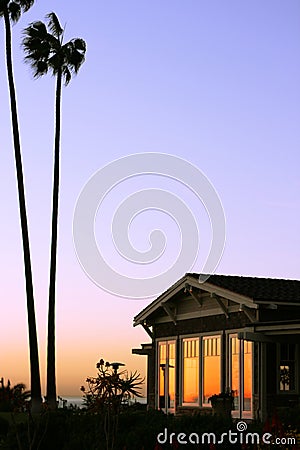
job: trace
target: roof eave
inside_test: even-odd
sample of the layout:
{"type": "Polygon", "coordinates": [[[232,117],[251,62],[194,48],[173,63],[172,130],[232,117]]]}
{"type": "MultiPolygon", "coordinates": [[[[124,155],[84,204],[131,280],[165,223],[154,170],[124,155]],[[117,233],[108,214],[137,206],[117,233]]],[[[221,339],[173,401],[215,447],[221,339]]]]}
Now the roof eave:
{"type": "Polygon", "coordinates": [[[259,308],[255,301],[251,298],[217,286],[207,281],[201,282],[188,274],[186,274],[172,286],[168,290],[163,293],[155,300],[136,316],[134,317],[134,321],[133,326],[139,325],[145,322],[149,316],[165,303],[169,301],[175,294],[185,287],[185,284],[189,284],[191,286],[219,296],[227,299],[237,303],[245,305],[254,309],[259,308]]]}

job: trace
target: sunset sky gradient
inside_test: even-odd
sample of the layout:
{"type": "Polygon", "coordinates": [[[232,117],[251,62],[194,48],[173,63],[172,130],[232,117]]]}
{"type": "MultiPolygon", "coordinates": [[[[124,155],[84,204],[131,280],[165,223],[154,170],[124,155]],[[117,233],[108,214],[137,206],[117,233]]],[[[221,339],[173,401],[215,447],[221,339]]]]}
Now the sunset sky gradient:
{"type": "MultiPolygon", "coordinates": [[[[124,362],[129,370],[145,372],[146,362],[143,356],[131,355],[131,349],[150,339],[142,329],[132,327],[132,318],[152,300],[130,300],[108,294],[91,282],[82,269],[75,254],[72,233],[73,212],[79,193],[92,174],[113,160],[133,153],[158,152],[173,154],[191,162],[208,177],[221,198],[227,222],[225,251],[216,273],[300,279],[299,259],[300,249],[300,175],[300,4],[298,0],[256,0],[245,2],[239,0],[141,1],[134,0],[107,2],[92,0],[85,2],[37,1],[13,28],[15,81],[17,90],[29,221],[43,389],[45,377],[53,135],[54,79],[49,76],[33,81],[29,66],[24,64],[20,45],[22,29],[33,20],[44,19],[46,13],[54,11],[66,27],[66,39],[81,37],[87,41],[87,58],[78,76],[63,91],[61,181],[57,287],[57,380],[59,396],[80,395],[80,388],[87,376],[96,374],[95,363],[101,358],[124,362]]],[[[0,278],[1,282],[0,337],[0,376],[29,384],[27,320],[19,218],[5,64],[3,21],[0,43],[0,200],[2,207],[0,226],[0,278]]],[[[205,210],[192,195],[174,181],[145,176],[137,178],[116,189],[98,214],[96,224],[97,240],[110,263],[131,276],[136,272],[134,266],[114,254],[113,244],[100,238],[106,233],[109,237],[112,207],[132,192],[150,186],[171,190],[186,202],[197,218],[202,246],[193,270],[199,272],[209,246],[210,228],[205,210]]],[[[156,261],[155,271],[159,273],[176,258],[179,244],[178,230],[169,217],[151,210],[133,226],[132,242],[140,249],[148,248],[148,230],[162,225],[168,240],[163,262],[156,261]]],[[[183,274],[192,268],[183,268],[183,274]]]]}

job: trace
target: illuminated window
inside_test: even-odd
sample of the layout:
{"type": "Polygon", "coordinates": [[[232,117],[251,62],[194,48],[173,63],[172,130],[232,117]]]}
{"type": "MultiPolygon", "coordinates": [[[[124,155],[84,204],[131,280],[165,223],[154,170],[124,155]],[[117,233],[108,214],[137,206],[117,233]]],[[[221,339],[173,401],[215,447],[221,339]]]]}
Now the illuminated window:
{"type": "Polygon", "coordinates": [[[230,336],[230,371],[231,385],[231,389],[234,394],[234,409],[237,410],[239,409],[239,403],[240,381],[240,368],[239,364],[240,358],[240,342],[236,336],[230,336]]]}
{"type": "Polygon", "coordinates": [[[175,342],[168,342],[168,388],[169,404],[168,408],[173,410],[175,407],[175,342]]]}
{"type": "Polygon", "coordinates": [[[236,335],[229,335],[229,365],[230,385],[231,389],[234,393],[234,410],[238,411],[238,415],[241,417],[245,416],[248,417],[252,410],[252,400],[253,394],[252,390],[253,380],[253,343],[245,340],[239,340],[236,335]]]}
{"type": "Polygon", "coordinates": [[[175,374],[176,358],[175,341],[167,341],[163,342],[158,342],[158,357],[159,361],[158,382],[158,390],[159,394],[158,399],[158,404],[159,408],[167,412],[175,409],[175,374]]]}
{"type": "Polygon", "coordinates": [[[244,377],[243,394],[243,411],[251,411],[252,407],[251,408],[252,400],[252,349],[253,343],[248,341],[243,341],[243,360],[244,368],[243,373],[244,377]]]}
{"type": "Polygon", "coordinates": [[[165,408],[165,380],[166,360],[166,343],[164,342],[160,342],[159,345],[159,408],[161,409],[165,408]]]}
{"type": "Polygon", "coordinates": [[[198,338],[194,339],[184,339],[183,342],[183,403],[187,403],[194,404],[199,402],[199,339],[198,338]]]}
{"type": "Polygon", "coordinates": [[[203,340],[203,381],[202,379],[203,387],[203,404],[208,404],[208,398],[214,394],[218,394],[221,390],[221,378],[220,373],[221,367],[220,336],[204,337],[203,340]]]}
{"type": "Polygon", "coordinates": [[[280,344],[280,362],[279,385],[279,391],[291,391],[295,390],[295,344],[280,344]]]}

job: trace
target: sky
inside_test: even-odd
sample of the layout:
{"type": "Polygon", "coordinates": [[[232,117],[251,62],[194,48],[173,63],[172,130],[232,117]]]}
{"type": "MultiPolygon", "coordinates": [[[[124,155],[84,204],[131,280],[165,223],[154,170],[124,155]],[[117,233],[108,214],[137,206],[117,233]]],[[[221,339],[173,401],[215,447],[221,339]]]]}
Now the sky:
{"type": "MultiPolygon", "coordinates": [[[[128,370],[137,370],[145,375],[146,357],[131,354],[131,349],[150,340],[144,330],[132,326],[134,316],[156,297],[134,299],[123,296],[117,283],[105,289],[92,281],[77,259],[72,232],[75,207],[80,193],[94,174],[113,161],[126,157],[122,164],[125,171],[131,167],[129,156],[151,152],[180,158],[198,168],[207,178],[220,198],[226,219],[226,243],[216,273],[299,279],[300,179],[299,175],[300,155],[300,5],[298,1],[256,0],[243,2],[239,0],[139,1],[135,0],[106,2],[90,0],[85,9],[80,2],[38,1],[13,28],[13,48],[32,258],[43,392],[45,387],[46,342],[53,147],[53,117],[55,81],[50,75],[34,81],[21,49],[22,29],[35,20],[43,20],[48,12],[54,11],[66,27],[65,40],[80,36],[87,41],[86,60],[79,73],[63,91],[61,154],[61,186],[58,254],[56,327],[58,395],[80,395],[80,387],[88,376],[96,375],[95,363],[101,358],[125,363],[128,370]]],[[[179,234],[187,217],[171,217],[167,207],[137,212],[129,227],[124,223],[118,224],[115,238],[129,230],[129,240],[140,253],[149,250],[149,232],[162,228],[166,238],[164,252],[151,263],[134,263],[116,250],[112,237],[112,217],[117,206],[139,190],[154,188],[172,192],[193,212],[199,233],[199,251],[194,262],[180,267],[181,273],[172,283],[187,271],[201,272],[212,240],[209,212],[189,188],[173,177],[141,173],[112,186],[97,213],[94,226],[98,248],[110,267],[130,278],[158,277],[177,260],[181,248],[193,242],[194,237],[179,234]]],[[[5,63],[3,22],[0,42],[0,200],[2,207],[0,226],[0,300],[0,376],[29,385],[27,320],[20,230],[5,63]]]]}

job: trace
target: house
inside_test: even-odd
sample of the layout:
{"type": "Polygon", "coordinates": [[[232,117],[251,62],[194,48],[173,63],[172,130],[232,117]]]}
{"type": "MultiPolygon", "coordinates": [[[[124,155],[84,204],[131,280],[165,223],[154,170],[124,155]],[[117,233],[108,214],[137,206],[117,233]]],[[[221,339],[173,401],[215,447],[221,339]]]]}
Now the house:
{"type": "Polygon", "coordinates": [[[274,410],[299,404],[300,384],[300,280],[294,280],[216,275],[206,276],[192,273],[188,273],[139,313],[134,319],[134,326],[141,325],[145,330],[151,339],[150,343],[142,344],[141,348],[131,350],[135,354],[147,355],[147,385],[148,407],[162,410],[168,413],[182,413],[197,410],[209,413],[211,409],[209,397],[214,394],[222,392],[229,388],[234,391],[234,409],[231,416],[238,418],[263,420],[268,414],[272,414],[274,410]]]}

